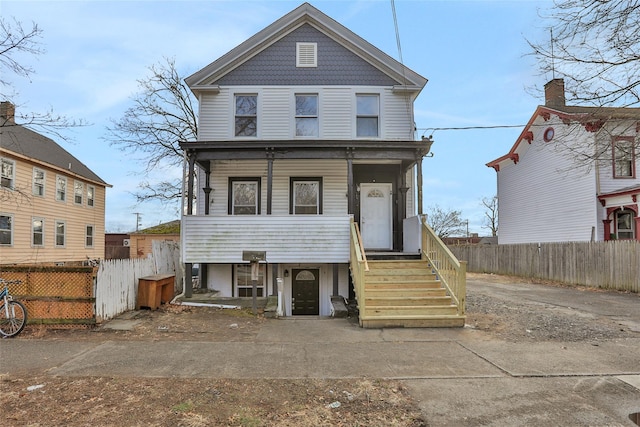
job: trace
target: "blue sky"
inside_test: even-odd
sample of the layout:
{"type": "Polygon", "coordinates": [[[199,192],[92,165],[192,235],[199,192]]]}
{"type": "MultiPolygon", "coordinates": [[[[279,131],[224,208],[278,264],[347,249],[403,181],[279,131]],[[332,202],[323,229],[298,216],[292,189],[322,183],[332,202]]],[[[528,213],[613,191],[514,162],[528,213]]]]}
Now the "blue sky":
{"type": "MultiPolygon", "coordinates": [[[[137,205],[131,193],[142,179],[139,173],[141,165],[103,140],[109,120],[120,118],[131,103],[131,96],[138,90],[136,81],[148,75],[148,67],[167,57],[175,59],[177,69],[185,77],[197,71],[299,5],[301,1],[59,1],[1,0],[0,11],[3,17],[21,21],[27,29],[34,21],[43,31],[42,46],[47,52],[37,57],[21,57],[21,62],[32,66],[36,70],[30,79],[8,76],[18,94],[14,99],[20,109],[43,112],[53,108],[55,112],[92,123],[89,127],[68,131],[74,142],[60,144],[114,187],[107,190],[106,229],[111,232],[135,230],[136,212],[141,213],[141,226],[146,227],[177,218],[177,211],[152,203],[137,205]]],[[[551,1],[420,1],[396,0],[395,5],[404,64],[430,80],[414,105],[418,135],[434,135],[433,157],[423,160],[425,212],[432,205],[462,211],[462,219],[468,219],[470,232],[487,233],[482,227],[484,209],[479,201],[496,193],[496,173],[484,164],[507,152],[523,128],[452,130],[432,130],[436,128],[482,127],[526,124],[538,103],[543,103],[542,87],[551,77],[540,74],[525,39],[544,41],[548,36],[539,14],[552,6],[551,1]]],[[[316,7],[393,57],[399,59],[390,0],[334,1],[311,1],[316,7]]],[[[181,171],[157,171],[159,176],[181,171]]]]}

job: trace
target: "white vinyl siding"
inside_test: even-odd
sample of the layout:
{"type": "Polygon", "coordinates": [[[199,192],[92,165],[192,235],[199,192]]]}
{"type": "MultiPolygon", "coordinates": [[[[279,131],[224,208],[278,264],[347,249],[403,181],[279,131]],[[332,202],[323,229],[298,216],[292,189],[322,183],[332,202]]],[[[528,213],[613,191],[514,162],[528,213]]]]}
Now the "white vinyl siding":
{"type": "Polygon", "coordinates": [[[234,140],[235,94],[258,94],[258,138],[264,140],[295,139],[294,101],[295,93],[309,93],[318,94],[319,106],[318,116],[319,124],[319,139],[350,140],[355,137],[356,103],[356,94],[379,94],[379,132],[378,139],[389,140],[413,140],[413,104],[407,94],[392,93],[391,88],[369,87],[337,87],[305,86],[256,88],[251,86],[223,87],[219,93],[206,93],[201,96],[198,141],[234,140]]]}

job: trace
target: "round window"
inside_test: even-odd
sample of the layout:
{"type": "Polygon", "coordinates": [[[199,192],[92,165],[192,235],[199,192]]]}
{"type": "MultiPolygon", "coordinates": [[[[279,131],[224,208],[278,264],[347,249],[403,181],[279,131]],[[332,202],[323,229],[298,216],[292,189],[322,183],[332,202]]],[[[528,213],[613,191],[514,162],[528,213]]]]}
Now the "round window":
{"type": "Polygon", "coordinates": [[[553,139],[554,135],[554,128],[550,127],[544,131],[544,133],[543,137],[545,142],[549,142],[553,139]]]}

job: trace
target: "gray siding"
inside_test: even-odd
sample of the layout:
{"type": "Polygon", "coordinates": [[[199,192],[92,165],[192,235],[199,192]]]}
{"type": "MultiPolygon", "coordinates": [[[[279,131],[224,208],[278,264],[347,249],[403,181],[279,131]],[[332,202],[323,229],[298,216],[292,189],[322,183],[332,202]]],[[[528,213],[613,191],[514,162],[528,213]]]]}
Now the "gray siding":
{"type": "Polygon", "coordinates": [[[253,85],[257,86],[276,85],[358,85],[391,86],[399,83],[310,25],[305,24],[284,37],[212,84],[222,85],[253,85]],[[317,68],[296,68],[296,42],[317,42],[318,64],[317,68]]]}

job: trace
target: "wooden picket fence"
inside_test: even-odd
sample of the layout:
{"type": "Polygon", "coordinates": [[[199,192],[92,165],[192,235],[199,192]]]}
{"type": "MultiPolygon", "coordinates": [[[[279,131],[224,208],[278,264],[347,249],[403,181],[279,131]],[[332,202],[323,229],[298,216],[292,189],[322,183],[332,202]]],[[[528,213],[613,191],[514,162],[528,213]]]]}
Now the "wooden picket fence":
{"type": "Polygon", "coordinates": [[[466,260],[469,272],[491,273],[549,280],[598,288],[635,292],[640,292],[640,242],[624,240],[597,242],[578,242],[502,245],[476,245],[450,246],[450,250],[461,260],[466,260]]]}

